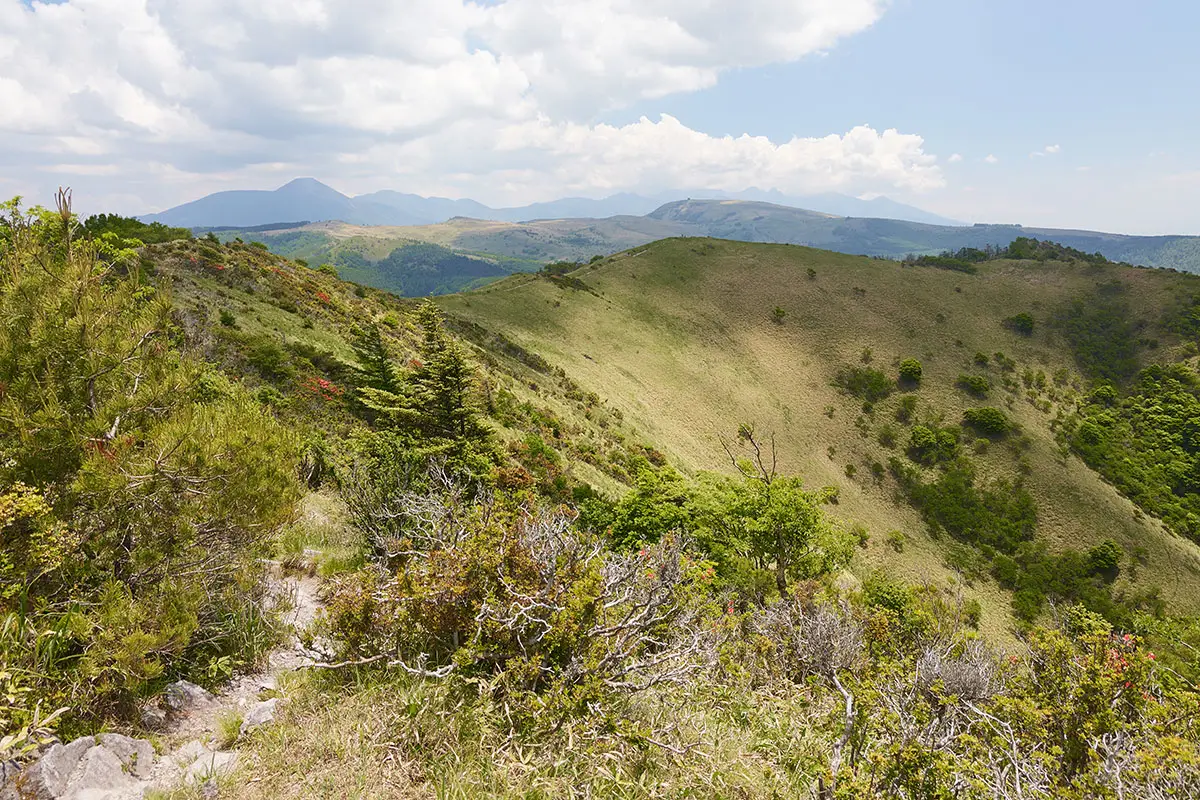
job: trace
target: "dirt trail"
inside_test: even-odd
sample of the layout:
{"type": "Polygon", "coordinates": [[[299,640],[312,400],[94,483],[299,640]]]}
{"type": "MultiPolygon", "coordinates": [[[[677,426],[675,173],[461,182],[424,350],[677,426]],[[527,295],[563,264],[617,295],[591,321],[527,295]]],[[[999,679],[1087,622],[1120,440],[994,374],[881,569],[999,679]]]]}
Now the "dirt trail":
{"type": "Polygon", "coordinates": [[[226,716],[244,717],[270,697],[281,697],[277,692],[279,677],[314,661],[303,649],[299,636],[314,620],[320,607],[318,578],[307,574],[284,575],[279,564],[271,562],[269,578],[270,590],[289,610],[283,619],[291,628],[285,644],[268,656],[267,663],[261,671],[236,677],[217,694],[191,698],[184,710],[170,715],[160,734],[160,740],[165,746],[165,753],[156,760],[148,784],[142,791],[172,789],[188,778],[201,779],[233,768],[236,764],[236,748],[224,752],[221,748],[219,724],[226,716]]]}

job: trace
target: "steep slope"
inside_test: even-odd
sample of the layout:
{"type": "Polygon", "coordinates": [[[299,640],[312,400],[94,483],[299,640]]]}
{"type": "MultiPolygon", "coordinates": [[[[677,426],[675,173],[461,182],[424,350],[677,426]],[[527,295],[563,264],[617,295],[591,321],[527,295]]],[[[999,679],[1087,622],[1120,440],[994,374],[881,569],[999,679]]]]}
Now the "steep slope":
{"type": "Polygon", "coordinates": [[[1157,585],[1174,608],[1193,611],[1200,600],[1200,547],[1165,531],[1074,457],[1065,456],[1052,427],[1056,414],[1069,412],[1085,384],[1065,340],[1048,323],[1073,299],[1092,297],[1099,284],[1122,293],[1144,340],[1156,344],[1155,359],[1182,357],[1183,347],[1164,325],[1163,310],[1200,289],[1200,280],[1173,273],[1077,263],[991,262],[972,275],[793,247],[678,238],[626,252],[561,277],[517,276],[470,293],[441,299],[446,311],[539,353],[583,387],[606,397],[645,438],[686,469],[728,469],[720,437],[733,436],[740,421],[774,433],[781,467],[804,476],[808,484],[841,486],[838,516],[865,524],[872,534],[867,559],[917,579],[961,572],[945,537],[934,541],[918,513],[898,498],[898,484],[879,466],[902,454],[910,430],[895,420],[904,396],[916,398],[915,418],[933,426],[957,423],[967,408],[986,405],[1000,408],[1020,426],[1021,435],[1003,443],[978,441],[973,456],[986,479],[1023,477],[1037,505],[1037,537],[1055,547],[1087,548],[1110,536],[1141,561],[1133,588],[1157,585]],[[919,389],[866,406],[831,385],[841,369],[867,361],[894,377],[900,359],[919,358],[925,370],[919,389]],[[962,373],[982,373],[995,386],[986,400],[973,399],[954,385],[962,373]],[[1001,321],[1024,311],[1038,320],[1032,337],[1007,330],[1001,321]],[[998,351],[1014,362],[1009,373],[996,366],[998,351]],[[989,354],[987,368],[974,363],[975,353],[989,354]],[[884,534],[899,529],[904,539],[884,534]]]}

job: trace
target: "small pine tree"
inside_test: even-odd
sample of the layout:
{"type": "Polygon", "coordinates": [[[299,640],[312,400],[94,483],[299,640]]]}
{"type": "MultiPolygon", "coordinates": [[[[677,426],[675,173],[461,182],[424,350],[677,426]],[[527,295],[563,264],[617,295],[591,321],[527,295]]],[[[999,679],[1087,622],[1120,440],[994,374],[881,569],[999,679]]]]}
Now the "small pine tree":
{"type": "Polygon", "coordinates": [[[397,375],[379,328],[373,323],[354,332],[352,346],[358,361],[357,375],[359,387],[366,387],[394,394],[400,393],[400,385],[397,375]]]}
{"type": "Polygon", "coordinates": [[[474,372],[462,347],[446,334],[440,314],[433,302],[425,301],[416,312],[417,320],[425,335],[420,348],[421,364],[410,377],[413,403],[419,414],[421,427],[430,435],[461,440],[481,438],[486,431],[479,422],[473,396],[474,372]]]}

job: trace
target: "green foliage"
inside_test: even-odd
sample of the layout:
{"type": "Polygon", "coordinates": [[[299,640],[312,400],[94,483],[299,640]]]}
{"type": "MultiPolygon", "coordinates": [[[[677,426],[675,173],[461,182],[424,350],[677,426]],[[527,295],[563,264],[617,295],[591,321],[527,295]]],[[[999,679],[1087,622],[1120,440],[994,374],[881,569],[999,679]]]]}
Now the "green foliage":
{"type": "Polygon", "coordinates": [[[73,726],[131,712],[133,701],[171,676],[188,675],[204,681],[212,664],[250,665],[260,658],[274,634],[263,600],[261,561],[270,535],[288,517],[297,495],[295,442],[239,384],[215,378],[179,346],[166,293],[140,283],[139,271],[105,263],[101,246],[75,236],[75,224],[64,197],[58,215],[29,218],[11,212],[4,225],[12,234],[0,250],[0,569],[0,662],[23,672],[29,697],[44,708],[69,707],[73,726]]]}
{"type": "Polygon", "coordinates": [[[972,428],[979,433],[988,437],[996,438],[1004,436],[1011,428],[1012,424],[1002,410],[990,407],[967,409],[964,413],[964,424],[972,428]]]}
{"type": "Polygon", "coordinates": [[[366,328],[356,339],[355,347],[360,363],[359,401],[380,421],[415,439],[413,444],[431,452],[438,450],[452,455],[461,466],[477,474],[490,468],[492,457],[489,431],[481,419],[474,370],[463,347],[446,332],[437,308],[426,300],[414,314],[422,333],[417,357],[403,375],[393,367],[377,327],[366,328]],[[388,384],[394,385],[394,389],[383,388],[388,384]]]}
{"type": "Polygon", "coordinates": [[[887,374],[874,368],[866,367],[845,366],[835,376],[834,385],[850,395],[871,403],[875,403],[887,398],[895,390],[895,383],[887,374]]]}
{"type": "Polygon", "coordinates": [[[779,306],[775,306],[772,312],[772,321],[778,324],[782,324],[787,314],[786,310],[779,306]]]}
{"type": "Polygon", "coordinates": [[[611,534],[614,545],[619,548],[629,548],[645,543],[655,543],[670,533],[686,529],[691,517],[692,489],[678,472],[669,467],[656,469],[645,461],[637,470],[635,485],[615,507],[611,524],[611,534]]]}
{"type": "Polygon", "coordinates": [[[982,399],[986,397],[992,388],[991,382],[986,376],[976,375],[960,374],[957,379],[955,384],[959,389],[974,397],[982,399]]]}
{"type": "Polygon", "coordinates": [[[1035,325],[1035,321],[1032,315],[1027,312],[1023,312],[1004,319],[1003,326],[1020,335],[1028,337],[1033,335],[1035,325]]]}
{"type": "Polygon", "coordinates": [[[893,458],[891,468],[901,486],[935,531],[945,531],[956,539],[972,544],[986,546],[1002,552],[1014,552],[1021,543],[1032,539],[1036,522],[1036,511],[1033,498],[1023,486],[1002,480],[981,484],[970,463],[956,463],[927,483],[914,469],[893,458]]]}
{"type": "Polygon", "coordinates": [[[88,217],[82,224],[82,232],[88,237],[98,240],[106,234],[112,234],[124,240],[136,240],[142,244],[155,244],[179,240],[187,240],[193,238],[190,229],[169,227],[157,222],[147,224],[136,219],[112,214],[99,214],[88,217]]]}
{"type": "Polygon", "coordinates": [[[906,454],[914,461],[929,466],[949,462],[956,458],[959,452],[961,433],[957,428],[949,427],[943,428],[931,425],[914,425],[911,430],[906,454]]]}
{"type": "Polygon", "coordinates": [[[899,365],[899,376],[901,383],[912,386],[920,383],[922,376],[922,365],[920,361],[914,358],[906,358],[901,361],[899,365]]]}
{"type": "Polygon", "coordinates": [[[1119,570],[1124,551],[1116,542],[1108,538],[1087,551],[1089,569],[1096,574],[1103,575],[1110,579],[1114,578],[1119,570]]]}
{"type": "Polygon", "coordinates": [[[356,385],[360,392],[364,389],[372,389],[398,395],[400,391],[400,382],[388,348],[378,327],[370,324],[355,331],[351,343],[358,363],[357,370],[356,385]]]}
{"type": "Polygon", "coordinates": [[[1153,366],[1144,370],[1127,395],[1121,399],[1110,386],[1100,386],[1084,400],[1059,435],[1086,462],[1144,510],[1163,519],[1174,531],[1200,542],[1200,410],[1200,378],[1191,367],[1181,364],[1167,367],[1153,366]]]}
{"type": "Polygon", "coordinates": [[[1102,285],[1095,293],[1074,300],[1060,311],[1055,321],[1056,326],[1070,345],[1079,369],[1090,378],[1121,384],[1126,383],[1136,375],[1140,360],[1140,347],[1136,324],[1129,306],[1120,295],[1121,285],[1115,283],[1102,285]]]}

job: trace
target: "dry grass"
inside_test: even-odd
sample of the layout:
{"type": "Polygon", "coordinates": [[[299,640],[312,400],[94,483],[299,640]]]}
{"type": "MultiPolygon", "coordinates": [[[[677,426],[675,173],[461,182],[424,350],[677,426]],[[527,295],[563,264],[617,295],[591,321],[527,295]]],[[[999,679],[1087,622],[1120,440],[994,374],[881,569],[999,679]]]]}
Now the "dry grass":
{"type": "MultiPolygon", "coordinates": [[[[863,348],[872,348],[872,365],[894,374],[900,358],[918,357],[924,366],[918,414],[936,414],[956,423],[965,408],[978,404],[953,387],[958,373],[973,370],[972,355],[1001,351],[1018,362],[1016,378],[1027,368],[1047,373],[1075,369],[1073,360],[1046,322],[1060,305],[1103,281],[1120,280],[1132,308],[1167,345],[1170,335],[1153,329],[1175,296],[1199,289],[1196,277],[1156,271],[1055,264],[990,263],[970,275],[795,247],[677,238],[649,245],[575,272],[596,294],[563,288],[534,276],[516,276],[486,288],[440,300],[445,310],[501,332],[565,370],[570,377],[620,409],[641,438],[662,449],[683,469],[727,469],[718,436],[731,434],[740,420],[775,432],[782,468],[804,476],[810,485],[839,485],[842,490],[837,516],[866,525],[874,536],[859,568],[885,566],[901,578],[942,581],[952,576],[942,564],[940,543],[931,540],[915,511],[894,502],[895,486],[871,479],[869,465],[895,454],[877,443],[875,433],[894,413],[897,397],[876,406],[865,438],[854,424],[862,409],[830,385],[842,364],[858,363],[863,348]],[[1019,337],[999,324],[1004,317],[1031,311],[1039,323],[1033,338],[1019,337]],[[893,528],[904,531],[910,542],[901,554],[886,545],[884,533],[893,528]],[[788,312],[781,326],[770,319],[777,304],[788,312]],[[856,465],[856,478],[846,478],[846,464],[856,465]]],[[[1170,604],[1181,610],[1200,606],[1200,549],[1135,514],[1134,507],[1074,458],[1062,458],[1049,423],[1057,408],[1067,406],[1067,389],[1048,414],[1026,401],[1023,387],[1013,396],[997,388],[987,402],[1007,409],[1028,437],[1029,486],[1040,508],[1039,534],[1054,544],[1086,547],[1106,537],[1146,549],[1149,563],[1138,574],[1139,585],[1161,585],[1170,604]]],[[[1001,445],[977,459],[985,475],[1016,475],[1019,458],[1001,445]]],[[[982,596],[995,595],[995,588],[977,587],[982,596]]]]}
{"type": "MultiPolygon", "coordinates": [[[[341,684],[323,676],[304,674],[285,688],[290,698],[275,725],[260,730],[241,746],[238,771],[220,781],[220,797],[238,800],[277,800],[281,798],[570,798],[770,798],[807,796],[822,765],[837,707],[797,687],[750,692],[713,685],[694,686],[681,695],[646,698],[625,711],[632,719],[666,715],[680,724],[667,743],[689,747],[677,756],[649,744],[598,733],[583,720],[569,721],[555,734],[530,741],[510,733],[502,710],[486,701],[460,696],[440,684],[390,675],[341,684]]],[[[197,788],[181,788],[166,800],[191,800],[201,795],[197,788]]]]}

